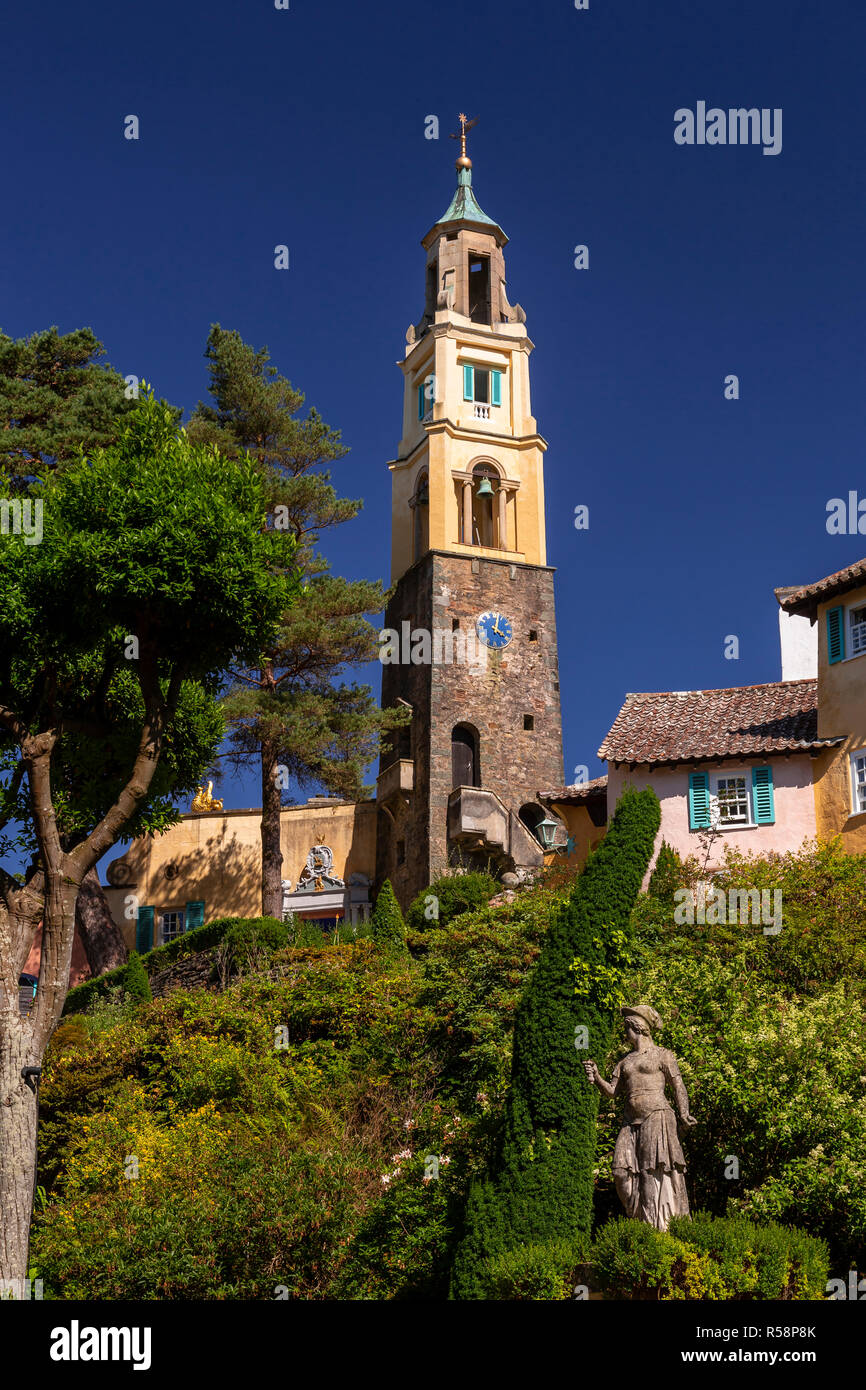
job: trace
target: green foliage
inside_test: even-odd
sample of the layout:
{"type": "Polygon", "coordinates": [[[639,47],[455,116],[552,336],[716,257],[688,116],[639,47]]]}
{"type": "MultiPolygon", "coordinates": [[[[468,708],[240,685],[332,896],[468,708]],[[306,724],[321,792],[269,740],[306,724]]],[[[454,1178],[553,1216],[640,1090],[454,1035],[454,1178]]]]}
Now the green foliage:
{"type": "MultiPolygon", "coordinates": [[[[783,895],[783,925],[779,934],[766,934],[760,924],[679,925],[671,918],[645,917],[645,901],[636,910],[638,961],[628,983],[633,996],[652,1001],[664,1020],[661,1043],[676,1053],[698,1125],[688,1136],[689,1182],[700,1203],[718,1216],[738,1213],[754,1220],[797,1224],[828,1241],[835,1266],[861,1267],[866,1256],[866,1046],[862,1030],[866,909],[866,856],[844,855],[838,845],[806,846],[800,853],[764,858],[728,854],[723,881],[726,888],[780,888],[783,895]],[[728,1155],[739,1159],[739,1177],[728,1177],[728,1155]]],[[[598,1205],[601,1212],[617,1209],[609,1162],[619,1122],[608,1103],[600,1113],[598,1205]]]]}
{"type": "Polygon", "coordinates": [[[390,881],[386,878],[379,891],[372,916],[372,938],[381,949],[393,954],[406,954],[406,926],[390,881]]]}
{"type": "Polygon", "coordinates": [[[278,919],[269,917],[262,917],[254,920],[237,922],[230,927],[223,939],[226,947],[231,955],[239,961],[258,951],[272,952],[284,949],[289,944],[290,934],[288,924],[278,919]]]}
{"type": "Polygon", "coordinates": [[[100,360],[106,351],[89,328],[62,334],[54,327],[15,341],[0,332],[0,472],[24,481],[73,461],[80,447],[88,450],[113,443],[121,430],[125,414],[136,407],[136,401],[126,399],[124,379],[100,360]]]}
{"type": "Polygon", "coordinates": [[[470,1195],[466,1216],[466,1236],[456,1259],[452,1292],[457,1299],[486,1296],[486,1260],[522,1244],[544,1243],[565,1231],[588,1235],[592,1219],[597,1092],[587,1081],[580,1062],[590,1055],[603,1065],[612,1039],[613,1011],[620,996],[616,981],[628,961],[627,936],[630,915],[652,852],[660,818],[658,799],[650,790],[624,793],[604,841],[585,867],[569,900],[554,916],[536,966],[517,1011],[511,1086],[506,1104],[503,1137],[488,1182],[477,1184],[470,1195]],[[578,1028],[587,1029],[588,1049],[578,1048],[578,1028]]]}
{"type": "Polygon", "coordinates": [[[137,951],[132,951],[122,972],[121,987],[125,996],[131,999],[139,1001],[149,1001],[152,997],[148,976],[140,955],[137,951]]]}
{"type": "MultiPolygon", "coordinates": [[[[231,932],[255,931],[261,921],[269,923],[276,919],[247,919],[228,917],[213,920],[143,954],[140,959],[148,979],[186,957],[212,948],[217,945],[231,932]]],[[[91,1010],[98,1001],[106,1001],[124,988],[124,976],[127,966],[122,966],[101,975],[84,981],[70,990],[66,997],[63,1014],[67,1016],[91,1010]]],[[[288,943],[288,929],[284,938],[280,936],[280,946],[288,943]]]]}
{"type": "Polygon", "coordinates": [[[414,899],[407,912],[406,921],[410,931],[419,932],[432,927],[444,927],[459,915],[484,907],[492,896],[502,891],[502,884],[488,873],[475,871],[439,877],[414,899]]]}
{"type": "Polygon", "coordinates": [[[759,1225],[740,1219],[719,1219],[699,1212],[694,1218],[674,1218],[668,1232],[660,1232],[642,1222],[619,1218],[609,1222],[599,1231],[591,1252],[591,1279],[610,1298],[674,1300],[784,1299],[813,1300],[824,1299],[830,1264],[825,1243],[798,1230],[773,1224],[759,1225]]]}
{"type": "Polygon", "coordinates": [[[663,839],[648,886],[649,896],[657,902],[662,903],[673,911],[675,891],[683,886],[684,872],[681,858],[663,839]]]}
{"type": "Polygon", "coordinates": [[[586,1259],[589,1242],[585,1236],[579,1236],[571,1240],[564,1239],[522,1246],[501,1253],[488,1261],[486,1276],[489,1298],[498,1300],[559,1301],[572,1298],[577,1274],[586,1259]]]}
{"type": "MultiPolygon", "coordinates": [[[[556,1251],[575,1224],[534,1239],[513,1240],[494,1159],[504,1143],[514,1020],[552,922],[567,905],[542,884],[499,906],[486,906],[412,936],[413,961],[395,963],[369,941],[326,943],[312,923],[287,923],[311,937],[279,952],[279,974],[240,976],[223,992],[178,992],[132,1010],[112,999],[60,1024],[49,1048],[41,1095],[40,1180],[48,1198],[33,1230],[34,1258],[46,1257],[46,1294],[62,1297],[273,1297],[280,1282],[293,1298],[438,1299],[447,1295],[456,1250],[464,1240],[468,1189],[488,1243],[471,1272],[486,1298],[568,1298],[575,1282],[596,1284],[556,1251]],[[136,1152],[148,1187],[118,1177],[124,1155],[136,1152]],[[438,1176],[426,1181],[431,1155],[439,1160],[438,1176]]],[[[857,903],[866,863],[835,848],[753,864],[744,874],[785,874],[785,927],[775,938],[753,927],[680,927],[658,902],[645,917],[647,897],[636,906],[627,997],[653,1002],[665,1020],[661,1042],[676,1051],[699,1125],[684,1138],[691,1200],[702,1212],[662,1237],[645,1227],[619,1238],[610,1225],[597,1226],[606,1288],[646,1298],[824,1297],[826,1241],[836,1270],[863,1269],[866,1252],[866,1044],[862,1035],[862,978],[830,978],[833,948],[853,973],[865,922],[857,903]],[[814,927],[831,936],[818,974],[802,968],[814,927]],[[741,1178],[725,1178],[727,1155],[739,1155],[741,1178]]],[[[597,1211],[620,1211],[612,1186],[609,1155],[621,1119],[605,1101],[598,1114],[597,1211]]],[[[151,975],[203,933],[229,929],[214,922],[142,958],[151,975]]],[[[576,947],[562,948],[563,973],[574,987],[576,947]]],[[[619,1040],[600,1064],[606,1077],[621,1050],[619,1040]]],[[[539,1170],[555,1171],[541,1135],[539,1170]]],[[[562,1004],[583,1007],[587,999],[568,993],[562,1004]]]]}
{"type": "Polygon", "coordinates": [[[513,1021],[524,984],[537,958],[556,901],[540,889],[519,894],[513,902],[468,913],[412,939],[412,948],[420,952],[424,963],[419,999],[433,1011],[435,1030],[431,1038],[442,1069],[442,1083],[461,1105],[468,1105],[480,1091],[490,1106],[502,1105],[511,1070],[513,1021]]]}
{"type": "MultiPolygon", "coordinates": [[[[161,727],[158,764],[148,793],[122,826],[124,834],[157,833],[178,817],[172,797],[192,789],[219,745],[224,728],[216,697],[220,670],[233,658],[258,652],[300,587],[285,546],[277,551],[272,534],[263,527],[264,495],[250,463],[228,461],[177,432],[174,410],[146,394],[128,415],[116,443],[67,463],[40,483],[36,500],[44,508],[42,544],[28,545],[24,536],[9,535],[0,548],[0,704],[10,712],[0,733],[0,754],[12,774],[0,793],[0,818],[25,822],[31,848],[37,844],[29,785],[11,714],[20,713],[27,729],[63,729],[51,756],[51,783],[57,823],[67,847],[84,840],[115,804],[129,778],[141,745],[144,722],[161,727]],[[128,655],[131,638],[136,642],[134,659],[128,655]]],[[[0,477],[0,496],[10,490],[0,477]]]]}

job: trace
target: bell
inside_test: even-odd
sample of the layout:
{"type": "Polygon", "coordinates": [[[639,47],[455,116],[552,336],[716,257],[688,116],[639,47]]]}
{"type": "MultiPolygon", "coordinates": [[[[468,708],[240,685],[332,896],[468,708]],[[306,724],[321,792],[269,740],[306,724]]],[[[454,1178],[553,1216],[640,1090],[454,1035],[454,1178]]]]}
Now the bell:
{"type": "Polygon", "coordinates": [[[478,487],[477,492],[477,497],[494,497],[494,492],[489,478],[485,476],[482,479],[478,487]]]}

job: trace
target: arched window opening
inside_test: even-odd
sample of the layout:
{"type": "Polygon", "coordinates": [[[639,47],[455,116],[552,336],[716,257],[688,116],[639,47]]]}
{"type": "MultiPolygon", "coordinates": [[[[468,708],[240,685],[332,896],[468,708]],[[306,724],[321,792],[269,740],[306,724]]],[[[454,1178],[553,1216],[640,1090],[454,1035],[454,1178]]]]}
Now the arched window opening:
{"type": "Polygon", "coordinates": [[[538,827],[545,818],[546,814],[543,808],[536,803],[526,803],[520,809],[518,814],[521,821],[534,836],[538,838],[537,831],[538,827]]]}
{"type": "Polygon", "coordinates": [[[496,545],[495,536],[495,520],[499,479],[497,472],[491,464],[481,463],[473,467],[472,482],[472,535],[469,543],[492,549],[496,545]]]}

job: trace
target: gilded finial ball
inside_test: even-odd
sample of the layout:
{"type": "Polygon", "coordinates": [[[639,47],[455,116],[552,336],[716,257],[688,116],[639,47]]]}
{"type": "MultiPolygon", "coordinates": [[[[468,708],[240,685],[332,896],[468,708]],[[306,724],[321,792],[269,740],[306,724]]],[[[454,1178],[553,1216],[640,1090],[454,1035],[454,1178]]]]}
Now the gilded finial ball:
{"type": "Polygon", "coordinates": [[[472,165],[471,159],[466,155],[461,155],[456,161],[456,167],[458,170],[467,169],[471,169],[472,165]]]}

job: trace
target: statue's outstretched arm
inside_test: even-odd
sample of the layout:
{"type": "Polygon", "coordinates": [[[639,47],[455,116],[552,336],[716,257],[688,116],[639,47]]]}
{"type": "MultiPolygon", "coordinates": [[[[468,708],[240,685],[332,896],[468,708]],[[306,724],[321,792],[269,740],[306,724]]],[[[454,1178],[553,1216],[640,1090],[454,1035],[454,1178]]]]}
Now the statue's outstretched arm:
{"type": "Polygon", "coordinates": [[[587,1078],[606,1097],[611,1098],[615,1096],[619,1078],[620,1068],[619,1063],[613,1072],[610,1084],[602,1077],[595,1062],[590,1060],[583,1063],[587,1078]]]}

